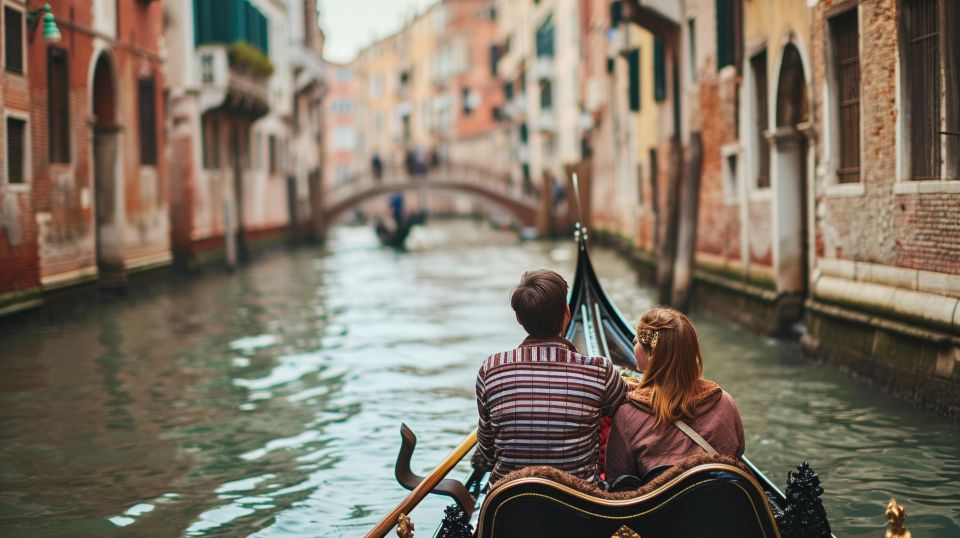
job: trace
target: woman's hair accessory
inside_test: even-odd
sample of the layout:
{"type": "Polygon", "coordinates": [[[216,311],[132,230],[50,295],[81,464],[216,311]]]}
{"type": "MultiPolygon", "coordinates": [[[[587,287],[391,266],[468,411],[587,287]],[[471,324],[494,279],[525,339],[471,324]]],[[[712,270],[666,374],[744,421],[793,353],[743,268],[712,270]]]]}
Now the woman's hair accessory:
{"type": "Polygon", "coordinates": [[[645,346],[650,348],[651,352],[655,350],[658,341],[659,333],[659,329],[643,329],[637,333],[637,340],[645,346]]]}

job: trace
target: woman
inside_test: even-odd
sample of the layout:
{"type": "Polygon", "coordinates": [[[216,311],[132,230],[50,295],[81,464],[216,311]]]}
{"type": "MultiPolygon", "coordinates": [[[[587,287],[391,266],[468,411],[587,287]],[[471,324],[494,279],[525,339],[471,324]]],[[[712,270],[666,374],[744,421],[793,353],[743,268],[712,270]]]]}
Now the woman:
{"type": "Polygon", "coordinates": [[[646,312],[638,323],[634,349],[639,369],[644,372],[642,381],[629,392],[625,402],[614,415],[606,456],[606,480],[611,484],[624,475],[649,478],[651,471],[671,465],[683,457],[713,451],[740,458],[744,450],[744,433],[740,415],[732,397],[715,383],[702,379],[702,358],[695,329],[685,315],[671,308],[657,307],[646,312]]]}

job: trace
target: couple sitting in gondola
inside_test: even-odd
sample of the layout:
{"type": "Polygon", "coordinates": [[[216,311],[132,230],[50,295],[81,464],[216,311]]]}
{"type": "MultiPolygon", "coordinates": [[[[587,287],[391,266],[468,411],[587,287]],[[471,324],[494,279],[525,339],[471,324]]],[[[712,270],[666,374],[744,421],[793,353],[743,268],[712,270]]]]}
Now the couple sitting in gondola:
{"type": "Polygon", "coordinates": [[[491,485],[512,471],[535,466],[550,466],[591,482],[631,482],[635,485],[683,458],[709,451],[739,458],[744,450],[744,434],[740,416],[732,397],[713,382],[702,379],[702,359],[695,329],[686,316],[671,308],[657,307],[646,312],[638,323],[634,351],[642,379],[637,383],[625,382],[609,358],[584,356],[562,335],[572,316],[566,301],[567,283],[558,273],[547,270],[525,272],[510,301],[519,322],[529,335],[518,348],[487,357],[479,371],[476,388],[479,414],[478,451],[491,467],[491,485]]]}

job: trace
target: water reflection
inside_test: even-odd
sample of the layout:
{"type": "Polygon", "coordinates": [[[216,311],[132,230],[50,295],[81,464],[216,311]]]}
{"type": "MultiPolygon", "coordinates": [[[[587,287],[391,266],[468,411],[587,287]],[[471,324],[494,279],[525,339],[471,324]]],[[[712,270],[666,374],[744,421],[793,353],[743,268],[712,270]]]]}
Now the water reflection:
{"type": "MultiPolygon", "coordinates": [[[[476,411],[472,390],[478,363],[491,351],[513,347],[523,337],[508,305],[508,292],[525,268],[548,266],[571,275],[574,261],[567,244],[526,243],[466,222],[419,229],[413,253],[382,251],[368,229],[342,229],[331,239],[332,255],[309,249],[268,257],[231,276],[214,272],[198,278],[148,279],[143,288],[121,298],[99,297],[66,303],[3,327],[0,340],[0,533],[5,536],[358,535],[404,496],[392,473],[400,422],[407,422],[421,438],[413,469],[424,473],[472,429],[476,411]]],[[[748,434],[748,454],[781,482],[786,471],[803,459],[811,460],[826,484],[825,503],[839,535],[879,536],[886,499],[893,494],[908,507],[910,526],[916,536],[956,536],[960,531],[960,434],[957,427],[886,398],[836,372],[804,361],[795,346],[748,335],[715,318],[695,317],[703,343],[708,376],[721,382],[737,398],[748,434]]],[[[593,253],[605,287],[631,320],[654,301],[626,265],[607,252],[593,253]]],[[[441,515],[445,499],[430,499],[413,515],[425,524],[441,515]]]]}

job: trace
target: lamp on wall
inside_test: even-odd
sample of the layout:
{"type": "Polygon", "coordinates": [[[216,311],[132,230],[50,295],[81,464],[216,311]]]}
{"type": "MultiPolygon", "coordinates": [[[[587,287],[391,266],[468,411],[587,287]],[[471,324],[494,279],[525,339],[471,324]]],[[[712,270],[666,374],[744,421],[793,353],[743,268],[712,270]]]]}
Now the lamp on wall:
{"type": "Polygon", "coordinates": [[[44,4],[42,7],[31,11],[28,14],[27,22],[32,34],[42,19],[43,25],[43,38],[46,43],[55,43],[60,41],[62,37],[51,8],[50,4],[44,4]]]}

